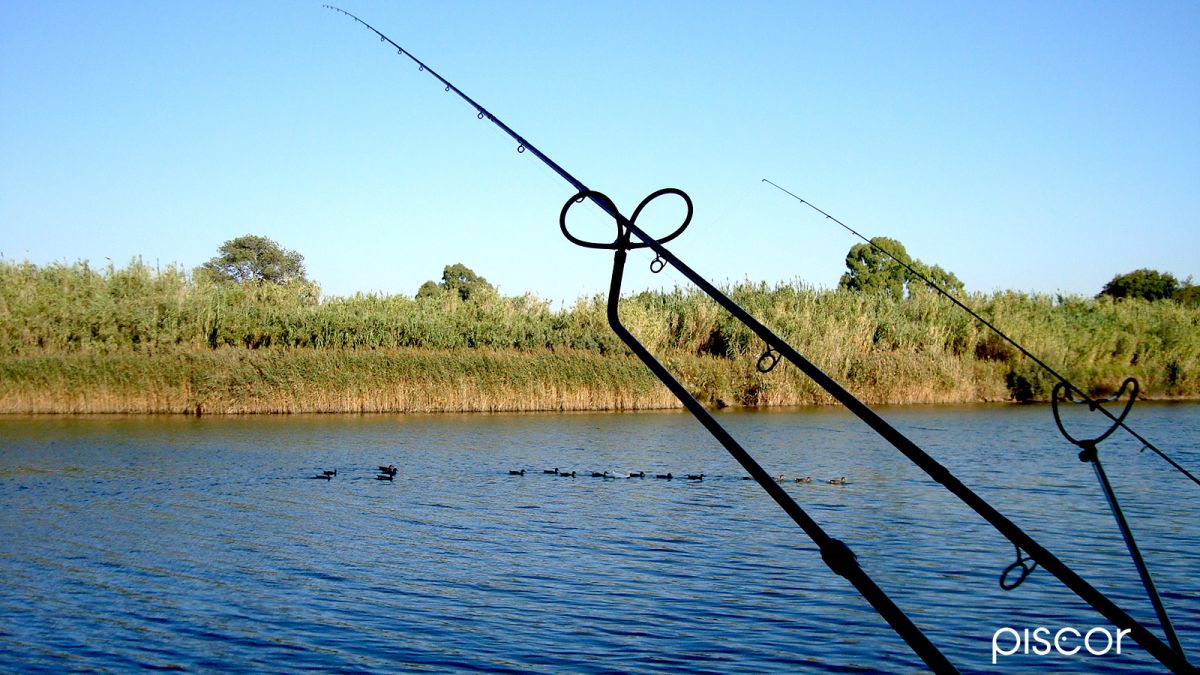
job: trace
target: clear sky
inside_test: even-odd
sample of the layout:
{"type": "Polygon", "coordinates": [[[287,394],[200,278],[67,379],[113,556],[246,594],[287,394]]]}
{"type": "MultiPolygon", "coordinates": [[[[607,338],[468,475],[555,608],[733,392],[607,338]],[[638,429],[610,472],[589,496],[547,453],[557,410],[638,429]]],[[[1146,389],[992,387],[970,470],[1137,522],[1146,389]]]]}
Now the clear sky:
{"type": "MultiPolygon", "coordinates": [[[[592,188],[608,193],[627,214],[645,194],[669,185],[687,190],[696,204],[695,223],[671,248],[717,283],[746,279],[836,286],[852,236],[761,181],[769,177],[865,233],[897,238],[914,256],[956,272],[973,292],[1003,289],[1095,294],[1112,275],[1144,267],[1200,278],[1200,2],[394,2],[335,0],[431,65],[592,188]]],[[[125,262],[134,257],[192,267],[212,257],[222,242],[245,233],[263,234],[304,255],[309,274],[329,294],[412,293],[449,263],[463,262],[511,295],[531,291],[555,303],[606,290],[611,255],[572,246],[557,231],[558,212],[573,189],[436,82],[351,20],[314,2],[192,2],[0,0],[0,251],[7,260],[125,262]]],[[[684,283],[668,272],[652,277],[641,255],[632,262],[631,288],[684,283]]],[[[655,213],[666,228],[670,208],[655,213]]]]}

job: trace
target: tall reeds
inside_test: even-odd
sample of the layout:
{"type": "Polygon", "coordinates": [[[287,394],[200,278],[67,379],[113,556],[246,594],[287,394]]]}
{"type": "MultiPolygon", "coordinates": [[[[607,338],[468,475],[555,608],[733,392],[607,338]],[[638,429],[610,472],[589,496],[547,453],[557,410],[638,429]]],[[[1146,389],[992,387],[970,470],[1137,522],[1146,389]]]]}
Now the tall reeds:
{"type": "MultiPolygon", "coordinates": [[[[419,298],[370,295],[324,298],[311,282],[282,285],[222,283],[172,267],[158,272],[136,259],[124,268],[95,269],[84,262],[41,266],[0,260],[0,412],[252,412],[642,408],[675,405],[665,390],[632,358],[607,325],[603,296],[586,297],[559,311],[532,296],[491,295],[466,301],[451,293],[419,298]]],[[[724,290],[828,373],[868,402],[887,403],[1046,399],[1054,382],[1033,364],[944,299],[920,289],[905,300],[856,292],[815,289],[800,282],[772,285],[743,282],[724,290]]],[[[1002,292],[970,295],[966,301],[1064,375],[1096,394],[1111,392],[1126,375],[1138,376],[1148,396],[1160,398],[1200,396],[1200,310],[1169,301],[1112,300],[1002,292]]],[[[622,320],[704,400],[713,405],[773,405],[829,402],[828,397],[794,369],[781,366],[765,376],[753,368],[764,345],[710,300],[695,291],[638,293],[622,300],[622,320]]]]}

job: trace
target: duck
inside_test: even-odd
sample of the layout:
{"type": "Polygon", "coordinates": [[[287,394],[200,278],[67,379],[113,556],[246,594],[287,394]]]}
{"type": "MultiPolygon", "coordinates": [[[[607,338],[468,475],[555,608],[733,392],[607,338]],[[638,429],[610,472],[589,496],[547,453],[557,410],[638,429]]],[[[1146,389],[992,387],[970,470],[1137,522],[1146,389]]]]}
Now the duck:
{"type": "Polygon", "coordinates": [[[794,482],[801,483],[812,483],[812,476],[806,476],[804,477],[797,477],[794,482]]]}
{"type": "Polygon", "coordinates": [[[390,473],[381,473],[376,476],[375,479],[379,480],[394,481],[394,474],[390,473]]]}
{"type": "Polygon", "coordinates": [[[776,482],[780,482],[781,483],[786,481],[786,477],[782,474],[781,474],[775,478],[776,482]]]}
{"type": "Polygon", "coordinates": [[[665,474],[656,474],[655,478],[660,479],[664,479],[669,480],[673,479],[673,474],[671,473],[667,473],[665,474]]]}
{"type": "Polygon", "coordinates": [[[704,478],[704,473],[698,474],[688,474],[687,477],[688,480],[702,481],[704,478]]]}
{"type": "Polygon", "coordinates": [[[509,470],[509,475],[525,476],[526,470],[524,469],[519,469],[521,470],[509,470]]]}
{"type": "Polygon", "coordinates": [[[310,479],[331,480],[332,476],[327,473],[318,474],[310,477],[310,479]]]}
{"type": "Polygon", "coordinates": [[[573,478],[576,477],[576,471],[572,471],[568,472],[559,472],[557,475],[561,477],[569,477],[573,478]]]}
{"type": "Polygon", "coordinates": [[[607,470],[603,472],[598,472],[592,471],[591,474],[592,477],[611,478],[615,477],[607,470]]]}
{"type": "Polygon", "coordinates": [[[850,481],[844,476],[842,477],[828,480],[828,483],[834,485],[846,485],[850,481]]]}
{"type": "Polygon", "coordinates": [[[386,466],[378,466],[380,473],[389,475],[394,476],[397,474],[398,470],[394,465],[390,465],[386,466]]]}
{"type": "Polygon", "coordinates": [[[545,474],[551,474],[555,475],[559,474],[559,470],[556,466],[556,468],[543,470],[544,475],[545,474]]]}
{"type": "Polygon", "coordinates": [[[629,478],[645,478],[645,471],[640,471],[638,472],[629,472],[627,476],[629,478]]]}
{"type": "Polygon", "coordinates": [[[333,470],[326,470],[322,471],[322,474],[327,477],[332,477],[337,475],[337,470],[335,469],[333,470]]]}

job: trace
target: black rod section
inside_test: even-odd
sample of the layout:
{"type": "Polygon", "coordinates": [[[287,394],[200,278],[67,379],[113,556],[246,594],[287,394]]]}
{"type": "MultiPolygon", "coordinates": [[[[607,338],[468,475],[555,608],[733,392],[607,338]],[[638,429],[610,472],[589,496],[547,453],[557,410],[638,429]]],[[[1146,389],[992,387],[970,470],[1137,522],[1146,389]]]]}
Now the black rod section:
{"type": "MultiPolygon", "coordinates": [[[[619,312],[620,293],[627,251],[623,246],[616,250],[609,294],[607,316],[611,327],[620,338],[684,405],[689,411],[795,522],[818,547],[823,561],[833,572],[847,579],[934,673],[955,673],[959,672],[940,651],[858,564],[856,556],[845,543],[828,535],[753,458],[630,332],[620,321],[619,312]]],[[[621,240],[628,244],[627,233],[621,240]]]]}
{"type": "Polygon", "coordinates": [[[1173,649],[1181,655],[1185,655],[1183,647],[1174,629],[1170,618],[1153,581],[1151,574],[1137,545],[1132,531],[1120,507],[1115,493],[1102,466],[1098,454],[1098,445],[1093,442],[1085,442],[1080,453],[1080,460],[1092,464],[1111,511],[1116,521],[1127,548],[1134,562],[1144,587],[1156,613],[1163,630],[1173,649]]]}

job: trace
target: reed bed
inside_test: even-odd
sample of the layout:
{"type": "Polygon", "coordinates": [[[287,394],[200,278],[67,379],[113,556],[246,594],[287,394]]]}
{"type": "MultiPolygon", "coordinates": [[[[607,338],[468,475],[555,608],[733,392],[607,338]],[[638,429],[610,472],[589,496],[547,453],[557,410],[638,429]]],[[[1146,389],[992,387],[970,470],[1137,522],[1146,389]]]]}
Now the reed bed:
{"type": "MultiPolygon", "coordinates": [[[[124,268],[95,269],[84,262],[41,266],[0,260],[0,412],[166,412],[187,413],[582,410],[659,408],[678,405],[666,390],[633,358],[608,327],[603,296],[584,297],[560,311],[533,296],[487,296],[466,301],[451,293],[419,298],[371,295],[323,298],[316,284],[298,281],[287,285],[222,283],[172,267],[158,272],[136,259],[124,268]]],[[[743,282],[724,291],[862,399],[872,403],[935,403],[1047,399],[1054,380],[945,299],[919,289],[905,300],[856,292],[817,289],[800,282],[772,285],[743,282]]],[[[1096,395],[1112,392],[1127,375],[1138,377],[1148,398],[1196,398],[1200,393],[1200,311],[1169,300],[1153,302],[1002,292],[971,295],[964,300],[1064,375],[1096,395]]],[[[621,318],[704,403],[715,406],[822,404],[832,400],[795,369],[783,364],[767,375],[754,369],[764,345],[711,300],[692,290],[639,293],[622,299],[621,318]]]]}

